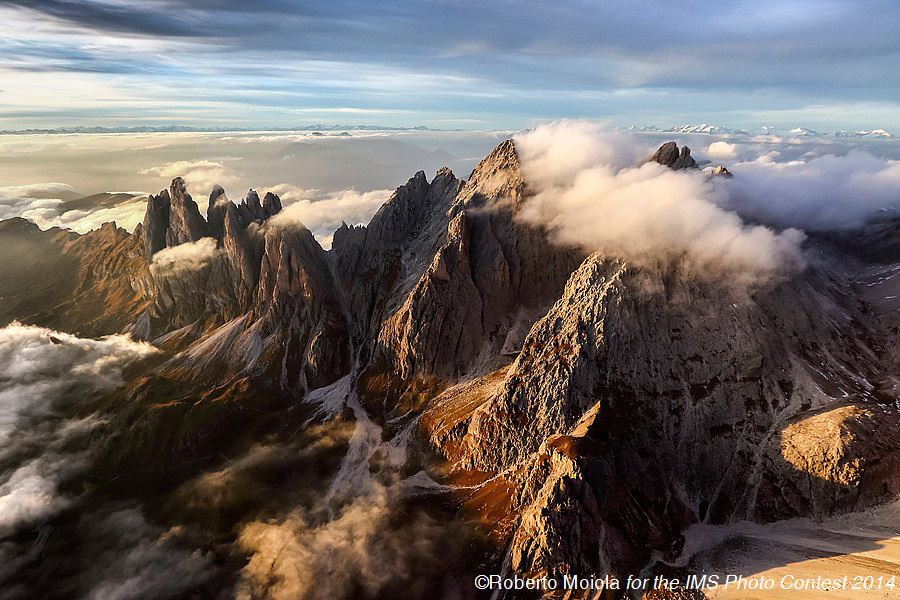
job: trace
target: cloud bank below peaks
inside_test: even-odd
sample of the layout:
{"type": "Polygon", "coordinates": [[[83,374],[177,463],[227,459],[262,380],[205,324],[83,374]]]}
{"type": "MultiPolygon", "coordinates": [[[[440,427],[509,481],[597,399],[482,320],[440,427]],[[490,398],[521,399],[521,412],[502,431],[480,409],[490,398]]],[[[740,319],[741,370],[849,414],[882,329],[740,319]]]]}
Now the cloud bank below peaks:
{"type": "Polygon", "coordinates": [[[109,391],[122,384],[122,371],[130,363],[147,357],[157,352],[152,346],[117,335],[97,340],[83,339],[37,327],[14,323],[0,329],[0,543],[8,535],[50,517],[72,501],[57,491],[57,484],[66,476],[71,476],[82,464],[84,457],[80,448],[86,444],[92,430],[102,421],[95,415],[74,418],[65,411],[65,405],[109,391]]]}
{"type": "Polygon", "coordinates": [[[607,131],[603,127],[585,122],[561,121],[536,128],[515,138],[525,179],[532,192],[519,214],[524,221],[544,226],[556,241],[628,260],[634,264],[647,265],[678,263],[693,274],[728,274],[732,281],[755,282],[803,265],[800,246],[805,235],[795,228],[779,232],[767,227],[745,223],[738,214],[722,207],[728,203],[726,182],[709,178],[699,171],[674,171],[655,163],[638,164],[652,154],[653,148],[643,145],[633,135],[607,131]]]}
{"type": "Polygon", "coordinates": [[[324,248],[330,248],[334,232],[344,222],[353,225],[368,223],[378,210],[391,195],[391,190],[374,190],[363,192],[348,190],[330,193],[324,193],[319,190],[303,190],[287,185],[274,186],[271,190],[280,195],[285,208],[271,219],[271,225],[285,227],[302,225],[308,228],[324,248]]]}
{"type": "Polygon", "coordinates": [[[765,155],[756,160],[738,163],[732,169],[736,175],[729,183],[729,205],[746,217],[780,226],[800,227],[809,230],[829,230],[854,228],[881,214],[900,214],[900,162],[879,158],[865,151],[854,149],[841,156],[830,154],[786,162],[773,162],[765,155]]]}

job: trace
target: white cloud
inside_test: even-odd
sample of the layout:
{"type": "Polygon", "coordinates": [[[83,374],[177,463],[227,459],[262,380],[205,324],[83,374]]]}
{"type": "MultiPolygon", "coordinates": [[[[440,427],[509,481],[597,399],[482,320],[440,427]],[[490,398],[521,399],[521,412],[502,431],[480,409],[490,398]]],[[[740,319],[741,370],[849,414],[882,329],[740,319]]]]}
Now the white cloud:
{"type": "Polygon", "coordinates": [[[761,154],[755,158],[755,162],[764,163],[769,163],[774,162],[777,158],[781,156],[781,152],[776,150],[772,150],[763,154],[761,154]]]}
{"type": "Polygon", "coordinates": [[[545,226],[556,240],[645,264],[676,260],[699,273],[729,272],[731,281],[755,281],[801,264],[800,245],[804,235],[795,229],[779,233],[765,227],[748,225],[737,214],[719,207],[727,200],[721,181],[709,179],[698,171],[673,171],[653,162],[635,168],[639,158],[648,154],[632,136],[605,131],[590,123],[562,122],[542,126],[516,138],[525,178],[535,192],[520,212],[521,219],[545,226]]]}
{"type": "Polygon", "coordinates": [[[128,364],[157,352],[151,345],[132,341],[124,336],[112,336],[98,340],[83,339],[63,333],[14,323],[0,330],[0,466],[0,537],[52,515],[69,504],[71,499],[57,492],[57,485],[63,476],[70,476],[84,465],[84,453],[76,449],[85,445],[90,434],[103,421],[94,416],[70,419],[63,415],[58,403],[71,396],[80,400],[109,391],[122,384],[122,371],[128,364]]]}
{"type": "Polygon", "coordinates": [[[195,242],[185,243],[164,249],[154,254],[150,268],[154,276],[163,276],[198,270],[202,268],[212,260],[217,251],[215,238],[203,238],[195,242]]]}
{"type": "Polygon", "coordinates": [[[119,226],[131,231],[142,221],[146,208],[146,197],[137,197],[115,206],[90,210],[71,210],[60,213],[61,198],[23,197],[0,197],[0,220],[16,217],[21,217],[30,220],[43,229],[54,227],[68,228],[79,233],[85,233],[97,228],[104,223],[114,221],[119,226]]]}
{"type": "Polygon", "coordinates": [[[236,174],[233,167],[226,166],[222,160],[203,160],[169,162],[164,165],[142,169],[138,172],[143,175],[156,175],[164,179],[166,188],[171,178],[182,177],[189,189],[193,189],[195,193],[208,194],[215,184],[226,187],[241,180],[236,174]]]}
{"type": "Polygon", "coordinates": [[[49,183],[39,183],[23,185],[6,186],[0,187],[0,198],[58,198],[64,194],[70,194],[74,193],[73,188],[67,184],[55,182],[49,183]]]}
{"type": "Polygon", "coordinates": [[[179,529],[175,528],[165,531],[148,523],[139,510],[125,509],[109,513],[87,514],[82,521],[94,521],[84,525],[91,531],[88,546],[97,553],[88,572],[81,575],[84,580],[92,580],[90,590],[83,596],[89,600],[135,600],[147,598],[191,597],[190,590],[209,578],[211,570],[209,557],[199,552],[189,552],[178,545],[179,529]]]}
{"type": "Polygon", "coordinates": [[[194,590],[214,572],[209,558],[199,552],[187,550],[177,528],[167,530],[147,522],[140,510],[116,503],[114,508],[60,490],[60,484],[79,474],[88,463],[90,446],[104,420],[95,414],[74,418],[92,399],[123,384],[123,369],[158,352],[153,346],[118,335],[95,340],[15,323],[0,329],[0,591],[3,598],[36,596],[20,576],[39,555],[43,571],[59,573],[62,579],[53,583],[73,596],[101,600],[173,597],[194,590]],[[44,527],[59,511],[76,508],[75,518],[44,527]],[[67,546],[75,539],[80,550],[72,555],[67,546]],[[40,556],[45,544],[53,549],[40,556]]]}
{"type": "Polygon", "coordinates": [[[707,153],[711,158],[718,159],[732,159],[736,157],[737,153],[737,145],[723,141],[716,141],[708,146],[707,153]]]}
{"type": "Polygon", "coordinates": [[[0,198],[0,220],[22,216],[27,212],[43,220],[45,217],[50,218],[58,217],[58,212],[56,208],[62,201],[59,199],[37,199],[26,197],[9,197],[5,198],[0,198]]]}
{"type": "Polygon", "coordinates": [[[861,150],[852,150],[843,156],[828,155],[786,162],[772,162],[777,155],[767,154],[754,161],[735,164],[732,169],[735,174],[734,179],[729,181],[730,206],[748,217],[779,225],[815,229],[844,228],[856,226],[884,209],[900,211],[900,161],[884,160],[861,150]]]}
{"type": "Polygon", "coordinates": [[[79,233],[84,233],[96,229],[106,222],[116,222],[117,226],[133,231],[137,224],[142,221],[146,210],[146,198],[137,198],[129,202],[113,207],[90,210],[75,210],[67,211],[62,214],[54,214],[46,209],[38,210],[31,209],[22,212],[21,216],[34,222],[43,229],[55,226],[70,229],[79,233]]]}
{"type": "Polygon", "coordinates": [[[525,174],[529,182],[544,188],[569,184],[575,174],[598,165],[603,165],[617,170],[636,165],[641,160],[650,156],[653,150],[651,146],[640,144],[635,136],[613,130],[607,124],[573,120],[563,120],[549,124],[541,125],[528,132],[515,136],[516,148],[524,162],[525,174]]]}
{"type": "Polygon", "coordinates": [[[284,184],[268,189],[280,195],[285,206],[283,211],[271,219],[270,224],[274,226],[288,226],[302,224],[311,230],[323,247],[330,248],[333,232],[344,222],[355,225],[368,223],[377,211],[390,196],[392,192],[388,190],[376,190],[365,192],[350,190],[324,194],[316,190],[302,190],[284,184]]]}

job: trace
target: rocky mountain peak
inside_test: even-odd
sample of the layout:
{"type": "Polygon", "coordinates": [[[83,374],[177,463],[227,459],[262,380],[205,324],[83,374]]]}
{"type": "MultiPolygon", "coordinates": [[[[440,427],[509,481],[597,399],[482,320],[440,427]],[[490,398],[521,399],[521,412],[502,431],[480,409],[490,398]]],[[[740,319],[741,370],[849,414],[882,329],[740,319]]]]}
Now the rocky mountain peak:
{"type": "Polygon", "coordinates": [[[329,385],[348,372],[350,365],[347,323],[327,255],[307,228],[301,225],[288,227],[270,227],[266,229],[257,296],[253,313],[259,321],[262,335],[273,335],[279,343],[272,345],[273,351],[281,355],[273,364],[291,366],[281,367],[280,384],[281,389],[308,390],[329,385]]]}
{"type": "Polygon", "coordinates": [[[244,200],[237,206],[238,212],[242,221],[245,225],[255,221],[260,222],[277,213],[282,209],[280,198],[276,194],[269,192],[265,195],[265,199],[261,202],[258,193],[251,188],[244,200]]]}
{"type": "Polygon", "coordinates": [[[267,192],[263,200],[262,209],[264,218],[267,218],[276,214],[282,210],[282,205],[279,196],[271,192],[267,192]]]}
{"type": "Polygon", "coordinates": [[[443,168],[437,172],[430,184],[423,171],[419,171],[403,185],[399,187],[379,210],[367,226],[351,227],[344,225],[335,232],[332,247],[336,262],[336,269],[347,295],[356,335],[374,337],[387,311],[396,310],[410,290],[429,265],[436,248],[446,233],[450,209],[462,186],[449,168],[443,168]]]}
{"type": "MultiPolygon", "coordinates": [[[[378,243],[391,243],[386,240],[401,240],[409,237],[416,227],[420,227],[427,220],[433,209],[434,194],[429,195],[431,187],[423,171],[419,171],[403,185],[399,187],[379,210],[373,218],[368,227],[373,237],[382,238],[378,243]]],[[[445,182],[447,175],[440,175],[440,180],[445,182]]],[[[449,176],[455,180],[450,171],[449,176]]],[[[437,176],[434,183],[439,182],[437,176]]]]}
{"type": "Polygon", "coordinates": [[[174,178],[169,189],[150,197],[145,218],[140,231],[135,234],[141,238],[147,263],[151,263],[155,253],[165,248],[198,241],[206,236],[216,240],[214,251],[208,253],[207,246],[197,249],[202,255],[195,267],[184,269],[159,269],[150,272],[137,284],[149,300],[149,306],[141,318],[141,325],[132,331],[143,337],[152,337],[179,327],[196,324],[211,327],[244,313],[253,306],[257,292],[262,258],[265,248],[261,230],[264,220],[282,210],[280,198],[274,193],[266,194],[264,202],[260,202],[259,195],[252,189],[239,207],[228,199],[224,189],[217,185],[211,189],[207,211],[208,222],[203,219],[196,204],[188,193],[183,178],[174,178]]]}
{"type": "Polygon", "coordinates": [[[221,242],[224,234],[224,223],[227,206],[232,203],[228,200],[224,190],[220,185],[215,185],[210,193],[207,214],[208,231],[210,236],[215,238],[221,242]]]}
{"type": "Polygon", "coordinates": [[[170,200],[169,225],[166,235],[166,246],[173,246],[197,241],[207,235],[207,224],[201,215],[197,204],[187,191],[184,180],[179,176],[172,180],[170,187],[170,200]]]}
{"type": "Polygon", "coordinates": [[[718,165],[710,172],[710,176],[722,177],[731,179],[733,176],[732,172],[723,165],[718,165]]]}
{"type": "Polygon", "coordinates": [[[183,178],[181,176],[173,178],[170,184],[170,196],[173,202],[183,202],[185,196],[189,196],[186,190],[186,184],[183,178]]]}
{"type": "MultiPolygon", "coordinates": [[[[438,222],[443,225],[426,253],[434,259],[424,264],[414,285],[406,290],[401,306],[385,323],[380,334],[381,346],[389,349],[396,371],[408,378],[424,376],[455,377],[472,369],[493,370],[508,360],[507,355],[521,345],[523,336],[538,314],[557,297],[568,276],[581,260],[578,252],[550,244],[543,231],[515,220],[515,213],[523,197],[525,185],[514,143],[509,139],[499,145],[475,169],[456,197],[448,213],[438,222]],[[453,349],[436,353],[435,348],[453,349]]],[[[431,185],[433,190],[440,180],[437,176],[431,185]]]]}
{"type": "Polygon", "coordinates": [[[250,189],[245,199],[245,202],[250,211],[255,215],[261,213],[262,206],[260,200],[258,193],[254,190],[250,189]]]}
{"type": "Polygon", "coordinates": [[[656,162],[675,170],[690,169],[699,168],[696,162],[691,156],[690,148],[686,145],[681,148],[680,153],[676,142],[671,141],[663,144],[659,148],[650,159],[649,162],[656,162]]]}
{"type": "Polygon", "coordinates": [[[485,204],[489,200],[512,199],[516,205],[521,201],[524,187],[524,179],[514,142],[510,139],[500,144],[484,159],[475,167],[463,191],[460,195],[460,204],[477,206],[485,204]]]}
{"type": "Polygon", "coordinates": [[[146,257],[149,262],[154,254],[166,247],[166,236],[169,225],[169,216],[171,203],[168,191],[164,190],[160,194],[149,196],[142,229],[143,243],[146,257]]]}

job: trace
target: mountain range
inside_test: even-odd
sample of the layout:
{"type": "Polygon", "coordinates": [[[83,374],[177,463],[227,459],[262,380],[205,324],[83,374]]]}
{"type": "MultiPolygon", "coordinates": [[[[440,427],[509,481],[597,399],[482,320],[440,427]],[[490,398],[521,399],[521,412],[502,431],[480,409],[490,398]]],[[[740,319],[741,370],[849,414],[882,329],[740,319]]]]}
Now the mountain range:
{"type": "Polygon", "coordinates": [[[749,129],[736,129],[702,123],[698,125],[690,125],[676,126],[660,129],[654,126],[644,126],[640,127],[632,125],[626,130],[647,133],[673,133],[690,134],[694,133],[715,134],[738,136],[771,135],[794,137],[820,137],[882,139],[892,139],[893,137],[889,132],[883,129],[861,130],[852,131],[844,130],[834,131],[827,133],[821,133],[805,127],[799,126],[792,129],[766,126],[749,129]]]}
{"type": "MultiPolygon", "coordinates": [[[[153,133],[184,133],[240,131],[253,132],[271,132],[372,131],[439,131],[426,126],[406,127],[396,127],[369,125],[341,125],[316,124],[292,127],[230,128],[213,128],[176,125],[148,126],[82,126],[36,129],[2,130],[0,135],[59,134],[153,133]]],[[[686,134],[699,133],[740,136],[765,135],[878,139],[892,139],[893,135],[884,129],[860,130],[840,130],[823,133],[801,126],[792,129],[767,126],[747,129],[731,128],[703,123],[694,125],[671,126],[666,128],[658,128],[654,126],[628,126],[624,130],[645,133],[675,133],[686,134]]]]}
{"type": "MultiPolygon", "coordinates": [[[[387,533],[406,547],[427,547],[438,538],[451,548],[436,565],[422,563],[373,585],[349,584],[331,597],[476,597],[467,577],[478,571],[537,576],[697,573],[699,556],[685,555],[685,533],[693,526],[828,517],[891,502],[900,492],[900,316],[897,283],[900,266],[900,219],[891,213],[851,231],[811,233],[804,243],[803,271],[744,287],[687,269],[678,259],[639,262],[551,240],[541,225],[518,218],[532,190],[513,140],[495,148],[464,181],[445,167],[429,179],[421,170],[399,187],[366,226],[341,226],[327,252],[304,226],[286,218],[278,195],[251,191],[237,204],[217,185],[206,200],[205,216],[180,177],[149,200],[143,223],[130,233],[111,222],[84,235],[40,228],[20,218],[0,222],[0,325],[14,321],[91,339],[120,333],[151,343],[157,353],[125,371],[123,386],[70,408],[73,414],[99,413],[106,424],[92,438],[88,465],[65,488],[90,504],[138,502],[154,523],[186,530],[194,551],[212,554],[219,574],[193,592],[204,598],[240,579],[251,597],[284,597],[272,590],[290,579],[277,555],[260,570],[246,544],[248,520],[297,519],[296,505],[329,507],[318,528],[346,517],[358,498],[396,498],[387,533]],[[263,442],[296,448],[254,481],[254,494],[242,494],[239,480],[217,496],[197,496],[198,485],[231,470],[263,442]],[[411,528],[421,506],[429,506],[429,525],[445,519],[466,532],[462,543],[445,529],[411,528]]],[[[61,557],[79,548],[72,519],[56,521],[42,559],[30,562],[12,578],[21,588],[50,599],[80,588],[50,588],[41,580],[73,578],[61,557]]],[[[653,159],[672,168],[696,169],[689,151],[670,144],[653,159]]],[[[703,125],[676,132],[741,133],[703,125]]],[[[37,534],[22,530],[14,538],[26,548],[37,534]]]]}

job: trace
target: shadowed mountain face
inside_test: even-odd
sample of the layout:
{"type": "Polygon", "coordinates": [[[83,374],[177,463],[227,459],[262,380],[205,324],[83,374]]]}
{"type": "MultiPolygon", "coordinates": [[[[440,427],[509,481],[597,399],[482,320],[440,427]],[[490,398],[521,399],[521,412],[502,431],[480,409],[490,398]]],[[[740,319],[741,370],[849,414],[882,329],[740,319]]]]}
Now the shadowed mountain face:
{"type": "MultiPolygon", "coordinates": [[[[539,224],[518,217],[531,194],[513,141],[499,145],[464,181],[442,168],[430,182],[421,171],[395,192],[366,227],[340,227],[326,252],[304,226],[279,222],[280,199],[252,191],[236,206],[218,186],[211,191],[205,220],[180,178],[149,200],[144,222],[131,234],[111,224],[82,236],[59,230],[42,231],[20,218],[0,223],[0,318],[92,338],[121,332],[148,343],[138,358],[128,360],[114,384],[61,392],[50,413],[59,423],[96,417],[88,442],[56,443],[55,452],[79,465],[50,483],[64,508],[0,526],[0,554],[21,567],[8,577],[13,597],[91,595],[114,569],[111,533],[120,521],[139,521],[140,536],[117,543],[135,552],[148,544],[183,569],[182,581],[155,597],[474,597],[473,573],[626,575],[649,569],[687,569],[716,561],[708,554],[686,555],[685,532],[738,521],[768,522],[795,517],[824,518],[888,502],[900,492],[897,319],[893,277],[898,267],[896,219],[869,223],[858,239],[824,233],[806,241],[804,270],[746,286],[683,268],[677,259],[638,263],[552,242],[539,224]],[[66,565],[64,556],[100,552],[100,567],[66,565]]],[[[689,149],[663,145],[651,160],[697,178],[689,149]]],[[[17,325],[38,349],[85,342],[17,325]]],[[[0,474],[20,473],[42,446],[0,459],[0,474]]]]}

